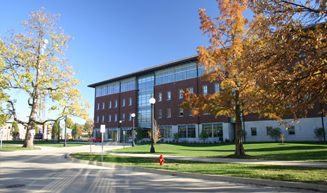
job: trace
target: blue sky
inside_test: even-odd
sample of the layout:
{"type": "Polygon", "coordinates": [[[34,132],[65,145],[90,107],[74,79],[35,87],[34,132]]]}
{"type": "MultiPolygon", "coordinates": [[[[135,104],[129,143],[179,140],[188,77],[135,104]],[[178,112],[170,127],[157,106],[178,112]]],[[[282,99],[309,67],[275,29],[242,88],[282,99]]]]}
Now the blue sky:
{"type": "MultiPolygon", "coordinates": [[[[198,8],[206,8],[208,16],[217,17],[219,13],[217,1],[211,0],[100,0],[0,0],[0,33],[2,37],[5,33],[5,29],[14,28],[18,33],[22,30],[20,22],[27,19],[30,11],[36,11],[43,7],[49,12],[55,14],[61,13],[59,25],[74,39],[70,44],[65,56],[70,59],[69,65],[74,67],[76,72],[76,78],[82,81],[78,87],[84,99],[91,103],[90,115],[93,119],[94,103],[94,88],[87,88],[87,85],[153,66],[195,55],[197,46],[208,44],[208,37],[202,36],[202,32],[199,28],[200,24],[198,8]]],[[[29,112],[23,95],[19,94],[17,98],[20,111],[18,116],[23,117],[29,112]]],[[[85,123],[80,119],[72,119],[76,122],[85,123]]],[[[54,118],[52,114],[45,114],[49,118],[54,118]]]]}

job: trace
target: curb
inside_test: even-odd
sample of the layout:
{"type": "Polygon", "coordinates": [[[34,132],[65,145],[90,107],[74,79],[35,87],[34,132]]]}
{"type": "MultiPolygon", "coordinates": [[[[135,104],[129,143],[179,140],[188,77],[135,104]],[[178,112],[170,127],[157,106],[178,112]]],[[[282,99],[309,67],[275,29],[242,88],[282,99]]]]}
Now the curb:
{"type": "Polygon", "coordinates": [[[327,190],[327,185],[312,184],[306,183],[288,182],[284,181],[270,180],[258,179],[246,178],[236,177],[217,175],[202,174],[183,172],[174,171],[157,169],[131,166],[115,164],[103,162],[91,161],[77,159],[70,156],[70,153],[66,153],[64,157],[69,160],[75,162],[94,165],[117,168],[125,169],[142,172],[147,172],[160,174],[177,176],[193,178],[198,178],[212,180],[226,181],[230,182],[243,183],[260,185],[269,186],[290,188],[301,189],[306,189],[319,191],[323,192],[327,190]]]}

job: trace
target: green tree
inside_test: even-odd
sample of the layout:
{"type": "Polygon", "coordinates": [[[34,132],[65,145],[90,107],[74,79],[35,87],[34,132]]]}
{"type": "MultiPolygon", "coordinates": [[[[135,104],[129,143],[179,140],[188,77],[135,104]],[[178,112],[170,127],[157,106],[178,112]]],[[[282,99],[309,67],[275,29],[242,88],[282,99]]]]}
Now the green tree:
{"type": "Polygon", "coordinates": [[[34,128],[34,124],[43,125],[47,122],[60,120],[67,115],[77,116],[86,119],[88,116],[87,110],[90,106],[87,101],[83,101],[79,91],[76,87],[80,82],[73,78],[74,74],[72,68],[66,64],[68,60],[64,56],[64,51],[68,46],[68,44],[72,38],[64,33],[63,29],[57,26],[60,15],[55,15],[47,12],[42,7],[38,12],[30,11],[30,20],[21,22],[25,29],[23,33],[17,34],[11,31],[7,38],[0,37],[0,91],[7,95],[4,97],[0,93],[0,101],[4,100],[9,106],[9,111],[15,121],[27,127],[24,147],[32,147],[32,139],[30,136],[30,130],[34,128]],[[9,96],[9,90],[15,90],[26,93],[28,100],[26,100],[30,109],[29,117],[27,121],[19,119],[17,113],[15,96],[9,96]],[[55,111],[58,114],[58,118],[38,121],[37,116],[39,110],[55,111]],[[52,102],[47,104],[48,106],[40,102],[42,97],[52,102]]]}
{"type": "Polygon", "coordinates": [[[38,134],[39,133],[39,129],[36,123],[34,124],[35,134],[38,134]]]}
{"type": "Polygon", "coordinates": [[[87,119],[87,120],[83,127],[83,131],[88,133],[92,133],[92,131],[94,127],[94,123],[93,119],[87,119]]]}
{"type": "Polygon", "coordinates": [[[137,140],[142,140],[143,138],[143,129],[141,127],[137,127],[136,130],[137,134],[136,135],[137,140]]]}
{"type": "Polygon", "coordinates": [[[314,130],[315,138],[318,139],[320,141],[322,141],[324,138],[325,132],[324,128],[317,128],[314,130]]]}
{"type": "Polygon", "coordinates": [[[76,140],[79,136],[79,129],[77,123],[75,123],[72,128],[72,129],[71,133],[74,140],[76,140]]]}
{"type": "Polygon", "coordinates": [[[177,132],[173,134],[173,138],[176,142],[177,143],[178,143],[180,138],[180,134],[177,132]]]}
{"type": "Polygon", "coordinates": [[[202,130],[200,135],[199,138],[203,140],[203,143],[205,143],[206,139],[210,138],[209,137],[208,133],[204,130],[202,130]]]}
{"type": "Polygon", "coordinates": [[[274,141],[275,139],[277,143],[278,139],[280,139],[280,137],[281,133],[282,133],[280,128],[276,127],[278,128],[272,128],[268,130],[268,134],[274,141]]]}
{"type": "Polygon", "coordinates": [[[60,126],[58,121],[55,121],[55,122],[52,127],[52,139],[54,139],[58,138],[58,129],[59,131],[59,137],[61,133],[61,131],[60,126]]]}
{"type": "Polygon", "coordinates": [[[17,136],[19,135],[19,130],[18,125],[16,121],[13,121],[11,131],[10,132],[14,139],[15,140],[17,140],[17,136]]]}

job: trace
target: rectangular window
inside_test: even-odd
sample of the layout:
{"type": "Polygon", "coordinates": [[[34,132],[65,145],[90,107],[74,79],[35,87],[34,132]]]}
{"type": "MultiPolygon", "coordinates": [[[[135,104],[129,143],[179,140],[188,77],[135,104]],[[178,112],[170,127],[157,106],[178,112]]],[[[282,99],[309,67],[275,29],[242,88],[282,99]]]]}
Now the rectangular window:
{"type": "Polygon", "coordinates": [[[162,118],[162,109],[159,109],[158,116],[158,118],[162,118]]]}
{"type": "Polygon", "coordinates": [[[105,109],[105,103],[103,101],[102,109],[105,109]]]}
{"type": "Polygon", "coordinates": [[[117,114],[115,114],[115,120],[113,121],[117,122],[117,114]]]}
{"type": "Polygon", "coordinates": [[[190,94],[192,96],[194,92],[193,88],[189,88],[190,94]]]}
{"type": "Polygon", "coordinates": [[[186,125],[182,125],[178,126],[178,131],[180,138],[186,138],[187,134],[186,136],[186,125]]]}
{"type": "Polygon", "coordinates": [[[187,125],[187,137],[190,138],[195,138],[196,137],[195,134],[196,136],[195,131],[195,125],[187,125]]]}
{"type": "Polygon", "coordinates": [[[295,135],[295,126],[290,126],[288,129],[289,135],[295,135]]]}
{"type": "Polygon", "coordinates": [[[129,106],[133,105],[132,104],[132,98],[129,98],[129,106]]]}
{"type": "Polygon", "coordinates": [[[118,104],[117,100],[115,100],[115,108],[117,108],[118,104]]]}
{"type": "Polygon", "coordinates": [[[182,99],[183,97],[183,90],[181,88],[179,91],[179,99],[182,99]]]}
{"type": "Polygon", "coordinates": [[[101,109],[100,108],[100,104],[98,102],[97,104],[97,110],[101,109]]]}
{"type": "Polygon", "coordinates": [[[179,108],[179,117],[183,117],[184,112],[183,114],[183,108],[179,108]]]}
{"type": "Polygon", "coordinates": [[[110,100],[109,104],[109,108],[112,108],[112,102],[110,100]]]}
{"type": "Polygon", "coordinates": [[[129,117],[129,121],[133,120],[132,119],[132,115],[131,117],[132,114],[130,112],[129,117]]]}
{"type": "Polygon", "coordinates": [[[212,124],[204,124],[202,128],[203,132],[207,132],[207,133],[210,138],[213,137],[212,126],[212,124]]]}
{"type": "Polygon", "coordinates": [[[204,85],[203,88],[203,94],[207,95],[208,94],[207,85],[204,85]]]}
{"type": "Polygon", "coordinates": [[[220,90],[220,86],[218,82],[216,85],[215,83],[215,93],[218,93],[220,90]]]}
{"type": "Polygon", "coordinates": [[[223,136],[223,129],[221,124],[213,124],[213,137],[217,137],[222,138],[223,136]]]}
{"type": "Polygon", "coordinates": [[[102,124],[104,121],[104,116],[102,116],[102,124]]]}
{"type": "Polygon", "coordinates": [[[122,105],[124,108],[125,104],[125,99],[123,99],[122,103],[123,103],[122,105]]]}
{"type": "Polygon", "coordinates": [[[99,123],[99,116],[97,116],[97,123],[99,123]]]}
{"type": "Polygon", "coordinates": [[[272,127],[266,127],[267,131],[267,136],[269,133],[272,129],[272,127]]]}
{"type": "Polygon", "coordinates": [[[251,127],[251,134],[252,136],[256,136],[257,135],[257,131],[256,127],[251,127]]]}
{"type": "Polygon", "coordinates": [[[125,120],[125,114],[122,114],[122,120],[125,120]]]}
{"type": "Polygon", "coordinates": [[[111,122],[111,115],[109,115],[109,122],[111,122]]]}
{"type": "Polygon", "coordinates": [[[171,100],[171,91],[168,91],[167,94],[167,100],[171,100]]]}
{"type": "Polygon", "coordinates": [[[171,118],[171,109],[167,109],[167,118],[171,118]]]}
{"type": "Polygon", "coordinates": [[[158,102],[162,101],[162,93],[158,93],[158,102]]]}

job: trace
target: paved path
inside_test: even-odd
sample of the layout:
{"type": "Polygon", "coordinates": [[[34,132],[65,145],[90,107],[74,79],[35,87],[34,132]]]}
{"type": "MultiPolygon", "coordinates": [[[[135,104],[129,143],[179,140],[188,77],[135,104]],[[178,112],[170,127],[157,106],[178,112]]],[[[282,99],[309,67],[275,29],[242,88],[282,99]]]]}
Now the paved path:
{"type": "MultiPolygon", "coordinates": [[[[89,151],[89,146],[84,147],[64,148],[42,148],[45,150],[41,150],[18,152],[0,152],[0,193],[15,192],[65,192],[69,193],[82,192],[110,192],[114,193],[118,192],[137,193],[151,192],[155,193],[166,192],[261,192],[311,192],[307,190],[288,189],[277,187],[262,186],[198,178],[169,175],[165,175],[139,171],[135,171],[123,169],[78,163],[70,161],[64,158],[64,154],[71,152],[89,151]],[[9,188],[10,185],[19,185],[21,184],[25,186],[19,187],[9,188]]],[[[106,150],[123,147],[119,144],[115,145],[107,145],[103,148],[106,150]]],[[[98,144],[92,147],[93,151],[100,152],[101,148],[98,144]]]]}
{"type": "MultiPolygon", "coordinates": [[[[165,159],[172,159],[176,160],[193,161],[205,162],[222,163],[230,163],[251,164],[257,164],[274,165],[289,166],[308,167],[323,168],[327,168],[327,162],[312,162],[292,161],[286,161],[266,160],[242,159],[221,158],[198,157],[177,156],[164,155],[165,159]]],[[[159,155],[147,154],[142,154],[124,153],[106,152],[109,154],[125,156],[140,157],[144,157],[159,158],[159,155]]]]}

